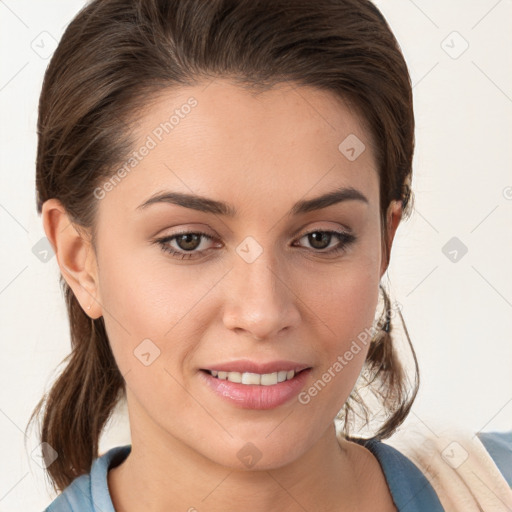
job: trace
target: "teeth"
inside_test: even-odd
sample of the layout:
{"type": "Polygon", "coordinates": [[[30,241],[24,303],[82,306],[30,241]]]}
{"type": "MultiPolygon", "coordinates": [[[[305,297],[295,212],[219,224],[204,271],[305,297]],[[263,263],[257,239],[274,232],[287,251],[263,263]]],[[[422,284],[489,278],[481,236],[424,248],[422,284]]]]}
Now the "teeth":
{"type": "Polygon", "coordinates": [[[243,373],[242,376],[241,381],[237,381],[236,378],[236,373],[234,381],[232,378],[234,373],[230,372],[227,376],[227,380],[229,380],[233,382],[240,382],[247,385],[260,385],[261,383],[261,375],[254,373],[243,373]]]}
{"type": "Polygon", "coordinates": [[[210,372],[213,377],[216,377],[222,380],[227,380],[231,382],[244,384],[247,385],[261,385],[268,386],[283,382],[292,379],[295,375],[295,370],[274,372],[270,374],[245,373],[235,372],[216,371],[212,370],[210,372]]]}

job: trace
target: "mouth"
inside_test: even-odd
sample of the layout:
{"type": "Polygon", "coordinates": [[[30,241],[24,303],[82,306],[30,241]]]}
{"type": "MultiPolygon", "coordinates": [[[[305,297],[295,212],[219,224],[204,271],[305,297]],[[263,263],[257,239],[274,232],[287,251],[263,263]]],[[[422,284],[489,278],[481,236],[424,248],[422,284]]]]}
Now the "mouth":
{"type": "Polygon", "coordinates": [[[249,372],[224,371],[204,369],[200,370],[219,380],[223,380],[238,384],[262,386],[272,386],[283,382],[292,380],[298,375],[310,369],[310,367],[299,370],[282,370],[264,374],[249,372]]]}
{"type": "MultiPolygon", "coordinates": [[[[289,368],[273,371],[278,366],[272,362],[273,367],[260,370],[272,373],[254,373],[254,363],[251,368],[252,372],[228,371],[226,367],[231,365],[223,365],[224,369],[202,369],[198,372],[202,378],[202,382],[219,398],[237,408],[257,410],[266,410],[273,409],[292,401],[304,387],[307,383],[312,367],[305,367],[304,365],[292,366],[292,362],[288,364],[289,368]]],[[[288,365],[279,365],[280,369],[288,365]]],[[[237,362],[237,369],[242,369],[237,362]]]]}

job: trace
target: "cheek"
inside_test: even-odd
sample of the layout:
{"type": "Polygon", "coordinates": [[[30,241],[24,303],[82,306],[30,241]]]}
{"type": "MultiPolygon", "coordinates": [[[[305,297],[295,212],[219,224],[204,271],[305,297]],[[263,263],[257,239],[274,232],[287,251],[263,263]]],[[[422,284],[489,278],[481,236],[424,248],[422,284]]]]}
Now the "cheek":
{"type": "Polygon", "coordinates": [[[133,362],[133,353],[144,339],[151,339],[159,347],[162,334],[172,328],[179,318],[180,308],[175,306],[183,305],[187,299],[180,281],[171,282],[161,270],[156,269],[154,264],[143,258],[141,251],[124,250],[107,242],[99,260],[100,278],[100,296],[103,309],[103,315],[109,338],[118,364],[130,367],[133,362]]]}
{"type": "Polygon", "coordinates": [[[330,414],[334,416],[342,407],[353,388],[364,364],[373,333],[372,326],[375,319],[379,293],[378,287],[380,279],[379,260],[372,256],[373,251],[359,252],[331,267],[328,272],[316,274],[315,278],[304,282],[304,293],[317,316],[318,330],[326,335],[318,337],[318,352],[321,352],[322,362],[312,379],[312,386],[307,389],[302,404],[318,396],[323,405],[320,409],[328,409],[330,414]]]}
{"type": "Polygon", "coordinates": [[[209,302],[204,300],[222,275],[222,271],[199,273],[199,267],[192,265],[180,265],[169,262],[157,247],[138,249],[122,250],[116,245],[106,242],[99,262],[100,270],[100,295],[106,328],[118,366],[126,371],[139,361],[133,358],[147,347],[152,355],[157,353],[158,359],[154,361],[162,364],[172,353],[172,361],[165,361],[174,366],[180,364],[193,349],[193,338],[198,339],[200,333],[191,331],[201,327],[201,313],[209,302]],[[157,349],[145,340],[149,340],[155,344],[157,349]]]}
{"type": "Polygon", "coordinates": [[[115,360],[131,394],[142,407],[153,407],[153,412],[164,409],[170,399],[178,407],[185,406],[186,397],[178,383],[182,380],[178,370],[193,349],[193,343],[182,343],[192,338],[183,329],[190,324],[189,314],[198,300],[197,293],[205,293],[202,286],[191,286],[188,276],[178,275],[179,271],[159,261],[152,261],[147,252],[139,251],[120,251],[112,246],[104,249],[105,257],[99,262],[101,270],[100,277],[101,300],[104,310],[103,314],[106,328],[115,360]]]}
{"type": "Polygon", "coordinates": [[[378,298],[380,277],[379,266],[380,260],[375,256],[375,252],[370,249],[366,251],[356,250],[346,258],[324,270],[318,271],[304,281],[303,287],[304,295],[317,313],[319,318],[324,322],[328,332],[336,341],[337,348],[343,348],[343,344],[356,337],[362,331],[371,326],[374,320],[378,298]]]}
{"type": "Polygon", "coordinates": [[[331,365],[342,356],[350,365],[344,363],[343,373],[349,373],[356,378],[364,362],[371,337],[371,327],[374,321],[378,295],[378,284],[371,280],[366,281],[360,280],[356,281],[351,279],[341,279],[332,286],[337,285],[337,289],[326,302],[325,319],[334,335],[334,343],[330,343],[327,349],[329,358],[327,365],[331,365]]]}
{"type": "Polygon", "coordinates": [[[165,328],[170,328],[193,298],[189,281],[173,266],[165,262],[165,258],[160,255],[158,247],[139,247],[126,244],[124,248],[117,244],[109,244],[106,240],[99,262],[100,270],[100,286],[102,303],[107,311],[106,316],[110,316],[110,323],[114,320],[126,327],[132,336],[160,335],[165,328]]]}

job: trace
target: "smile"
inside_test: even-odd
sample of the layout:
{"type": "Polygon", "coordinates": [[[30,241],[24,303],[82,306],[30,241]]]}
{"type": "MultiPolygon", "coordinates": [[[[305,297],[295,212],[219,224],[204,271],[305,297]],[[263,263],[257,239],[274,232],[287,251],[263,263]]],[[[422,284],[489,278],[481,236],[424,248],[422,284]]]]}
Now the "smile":
{"type": "Polygon", "coordinates": [[[246,372],[242,373],[238,372],[231,372],[210,370],[209,373],[214,377],[221,380],[227,380],[234,383],[249,385],[256,385],[271,386],[294,378],[295,374],[295,370],[285,371],[281,371],[263,374],[246,372]]]}
{"type": "Polygon", "coordinates": [[[294,399],[305,386],[311,371],[311,367],[301,370],[294,370],[280,371],[264,374],[248,372],[229,372],[218,370],[203,370],[199,372],[201,379],[216,396],[236,407],[246,409],[270,409],[278,407],[294,399]]]}

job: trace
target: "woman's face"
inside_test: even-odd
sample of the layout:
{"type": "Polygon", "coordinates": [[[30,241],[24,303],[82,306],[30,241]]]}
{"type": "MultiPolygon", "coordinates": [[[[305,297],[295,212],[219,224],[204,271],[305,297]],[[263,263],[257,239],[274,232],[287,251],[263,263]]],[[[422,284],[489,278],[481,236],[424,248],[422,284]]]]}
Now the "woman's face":
{"type": "Polygon", "coordinates": [[[251,458],[260,468],[282,466],[310,450],[327,430],[352,390],[364,362],[369,343],[361,341],[375,319],[380,278],[386,267],[381,246],[378,175],[368,135],[351,112],[332,95],[312,88],[282,86],[256,96],[220,78],[210,83],[168,92],[142,114],[137,129],[136,154],[110,183],[94,191],[99,200],[97,242],[96,307],[103,316],[115,358],[126,383],[132,438],[152,448],[177,444],[222,465],[244,467],[251,458]],[[273,384],[274,375],[266,375],[259,386],[220,380],[204,370],[212,369],[269,374],[294,368],[310,368],[288,382],[273,384]],[[159,194],[199,195],[201,199],[157,200],[141,206],[159,194]],[[344,200],[309,202],[313,199],[349,188],[344,200]]]}

